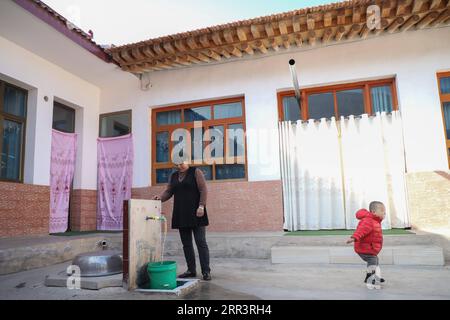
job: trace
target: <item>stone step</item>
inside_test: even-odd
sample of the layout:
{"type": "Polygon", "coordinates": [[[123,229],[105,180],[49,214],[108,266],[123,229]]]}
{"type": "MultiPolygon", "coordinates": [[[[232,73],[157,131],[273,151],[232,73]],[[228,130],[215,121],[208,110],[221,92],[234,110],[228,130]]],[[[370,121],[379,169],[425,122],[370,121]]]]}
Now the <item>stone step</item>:
{"type": "MultiPolygon", "coordinates": [[[[288,263],[297,264],[366,264],[354,251],[352,246],[345,247],[341,246],[275,246],[271,248],[271,263],[278,264],[288,263]]],[[[441,247],[430,245],[405,245],[403,246],[385,246],[379,254],[380,264],[389,265],[434,266],[443,266],[445,263],[443,251],[441,247]]]]}

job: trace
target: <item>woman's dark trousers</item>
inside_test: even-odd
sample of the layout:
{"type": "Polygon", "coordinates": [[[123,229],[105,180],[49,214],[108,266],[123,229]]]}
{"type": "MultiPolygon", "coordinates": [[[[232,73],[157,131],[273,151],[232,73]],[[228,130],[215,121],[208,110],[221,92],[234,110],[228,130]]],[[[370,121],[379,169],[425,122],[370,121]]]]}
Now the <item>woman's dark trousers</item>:
{"type": "Polygon", "coordinates": [[[196,273],[196,265],[195,254],[192,239],[192,234],[194,234],[194,238],[196,243],[200,261],[202,274],[210,272],[209,261],[209,249],[206,240],[206,228],[203,226],[199,227],[189,228],[180,228],[179,231],[181,240],[183,245],[183,249],[188,269],[188,271],[192,273],[196,273]]]}

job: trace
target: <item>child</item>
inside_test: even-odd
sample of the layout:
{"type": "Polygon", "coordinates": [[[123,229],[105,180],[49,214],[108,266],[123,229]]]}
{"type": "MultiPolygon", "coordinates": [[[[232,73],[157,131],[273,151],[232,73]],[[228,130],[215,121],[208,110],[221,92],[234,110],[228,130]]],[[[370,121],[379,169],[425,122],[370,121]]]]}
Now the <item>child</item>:
{"type": "Polygon", "coordinates": [[[381,221],[384,219],[386,210],[384,204],[378,201],[372,201],[369,206],[369,211],[362,209],[356,213],[356,218],[360,221],[355,232],[347,242],[347,244],[354,242],[354,250],[367,264],[367,274],[364,281],[369,289],[380,289],[380,283],[385,281],[381,277],[381,272],[378,264],[378,255],[382,248],[383,240],[381,225],[381,221]]]}

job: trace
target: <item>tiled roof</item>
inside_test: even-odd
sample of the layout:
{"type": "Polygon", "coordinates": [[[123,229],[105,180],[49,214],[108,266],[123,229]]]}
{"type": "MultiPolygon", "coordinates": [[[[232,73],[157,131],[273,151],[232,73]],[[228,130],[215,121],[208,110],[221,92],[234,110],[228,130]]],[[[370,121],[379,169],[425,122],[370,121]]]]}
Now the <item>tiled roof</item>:
{"type": "Polygon", "coordinates": [[[105,48],[97,44],[92,38],[92,36],[73,24],[64,17],[42,1],[40,0],[12,0],[17,4],[37,17],[47,23],[66,36],[90,52],[107,62],[112,62],[111,56],[105,50],[105,48]]]}
{"type": "Polygon", "coordinates": [[[123,70],[135,73],[163,70],[227,60],[257,54],[261,55],[294,47],[312,46],[356,39],[365,39],[369,37],[432,27],[438,27],[450,22],[450,0],[350,0],[312,7],[251,19],[238,21],[156,38],[111,48],[107,50],[123,70]],[[371,5],[376,5],[380,14],[380,22],[376,28],[369,27],[368,20],[372,18],[373,10],[368,10],[371,5]]]}

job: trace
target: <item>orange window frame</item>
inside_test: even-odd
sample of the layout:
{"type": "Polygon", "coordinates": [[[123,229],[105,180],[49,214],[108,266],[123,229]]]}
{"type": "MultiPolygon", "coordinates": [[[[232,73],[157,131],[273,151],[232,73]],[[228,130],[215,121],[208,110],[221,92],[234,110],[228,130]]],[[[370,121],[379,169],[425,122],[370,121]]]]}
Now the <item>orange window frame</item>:
{"type": "MultiPolygon", "coordinates": [[[[161,132],[168,132],[169,136],[169,159],[173,148],[174,144],[170,138],[174,130],[181,128],[189,130],[195,128],[195,122],[184,122],[184,110],[187,109],[201,107],[211,107],[211,120],[202,120],[202,127],[205,131],[213,126],[223,126],[224,130],[224,158],[215,158],[213,164],[208,164],[204,162],[200,164],[192,163],[192,166],[212,166],[212,180],[207,181],[209,182],[247,181],[248,177],[247,154],[245,111],[245,96],[240,97],[232,98],[209,100],[193,103],[175,105],[167,107],[152,108],[151,119],[152,132],[151,147],[152,151],[151,158],[152,185],[160,185],[165,183],[156,183],[156,169],[168,169],[174,167],[171,161],[163,163],[156,161],[156,135],[161,132]],[[244,157],[228,157],[228,137],[227,128],[234,124],[242,124],[244,133],[244,157]],[[233,163],[244,164],[245,168],[245,177],[238,179],[224,179],[216,180],[216,165],[227,164],[233,164],[229,162],[230,159],[236,161],[233,163]],[[214,119],[214,106],[217,105],[237,102],[241,103],[242,109],[242,116],[238,117],[219,119],[214,119]],[[181,123],[169,125],[157,125],[157,113],[176,110],[181,110],[181,123]],[[235,162],[239,160],[242,162],[235,162]]],[[[209,142],[203,142],[205,147],[209,142]]]]}
{"type": "MultiPolygon", "coordinates": [[[[393,110],[398,110],[398,104],[395,79],[391,78],[389,79],[383,79],[379,80],[365,81],[318,87],[306,88],[301,90],[301,120],[309,120],[308,105],[308,98],[310,94],[324,93],[328,92],[333,94],[335,115],[336,119],[339,119],[339,112],[337,104],[337,99],[336,92],[354,89],[363,89],[364,99],[364,109],[366,114],[373,114],[372,100],[370,94],[370,89],[377,86],[388,85],[391,87],[392,96],[393,110]]],[[[277,92],[278,109],[279,121],[283,121],[284,117],[283,106],[283,98],[295,96],[294,90],[277,92]]]]}
{"type": "Polygon", "coordinates": [[[438,91],[440,99],[442,116],[443,125],[444,131],[444,135],[446,142],[446,152],[448,161],[448,165],[450,169],[450,138],[449,140],[446,133],[446,129],[450,129],[450,128],[446,128],[446,125],[444,113],[444,103],[448,102],[449,104],[450,102],[450,93],[444,95],[441,91],[440,81],[442,77],[443,78],[450,77],[450,72],[439,72],[441,73],[437,73],[438,89],[440,91],[438,91]]]}

